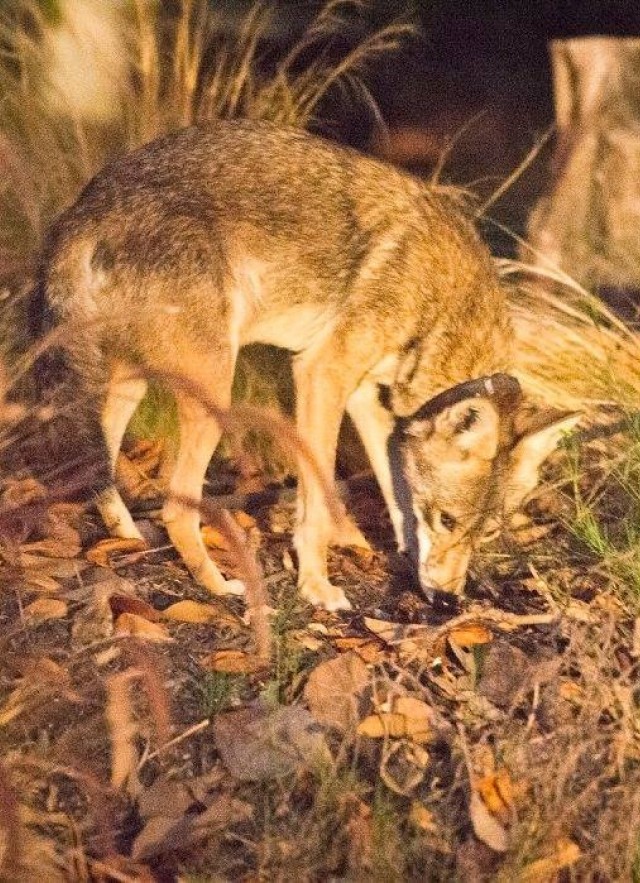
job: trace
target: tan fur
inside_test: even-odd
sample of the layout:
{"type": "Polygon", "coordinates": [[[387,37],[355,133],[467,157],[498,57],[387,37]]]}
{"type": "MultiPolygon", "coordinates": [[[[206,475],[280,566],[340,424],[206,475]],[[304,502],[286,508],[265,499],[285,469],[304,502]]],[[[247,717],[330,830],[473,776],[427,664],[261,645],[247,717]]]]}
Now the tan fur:
{"type": "MultiPolygon", "coordinates": [[[[478,505],[502,506],[509,471],[507,451],[516,443],[513,414],[507,418],[487,399],[481,434],[455,431],[462,405],[427,422],[406,420],[433,396],[466,380],[509,369],[511,333],[504,298],[488,253],[453,198],[381,163],[300,132],[263,123],[235,122],[188,129],[157,141],[113,164],[93,180],[51,231],[44,259],[48,299],[69,327],[69,355],[78,372],[104,389],[103,429],[112,465],[129,418],[144,390],[144,370],[180,374],[223,408],[228,407],[238,348],[256,341],[292,349],[299,432],[322,470],[332,475],[339,425],[347,410],[361,435],[388,506],[399,545],[413,550],[424,587],[462,588],[473,539],[481,532],[478,505]],[[446,486],[458,509],[472,509],[471,521],[444,543],[438,540],[438,496],[446,486]],[[398,471],[410,484],[408,500],[399,499],[398,471]],[[405,418],[406,430],[393,450],[398,418],[405,418]],[[388,387],[389,408],[380,403],[379,386],[388,387]]],[[[183,498],[200,499],[205,471],[219,439],[220,427],[200,402],[178,390],[181,441],[164,514],[169,534],[195,578],[214,592],[237,591],[240,586],[226,584],[201,543],[197,514],[183,498]]],[[[301,460],[296,544],[301,592],[309,601],[333,609],[349,606],[346,597],[327,578],[327,545],[337,538],[326,500],[307,463],[301,460]]],[[[113,486],[101,492],[100,507],[110,530],[131,535],[138,532],[113,486]]],[[[342,542],[363,540],[345,515],[342,542]]],[[[522,474],[511,482],[512,498],[528,481],[522,474]]]]}

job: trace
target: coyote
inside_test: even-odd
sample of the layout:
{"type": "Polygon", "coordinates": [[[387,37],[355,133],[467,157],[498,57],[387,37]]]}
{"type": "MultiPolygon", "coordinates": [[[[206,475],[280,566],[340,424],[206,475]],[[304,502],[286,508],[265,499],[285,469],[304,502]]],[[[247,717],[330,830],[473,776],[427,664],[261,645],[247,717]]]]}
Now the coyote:
{"type": "MultiPolygon", "coordinates": [[[[423,591],[462,592],[471,552],[491,516],[515,509],[536,485],[539,466],[577,415],[531,409],[523,400],[518,382],[509,375],[511,333],[506,302],[491,260],[454,193],[427,185],[392,167],[298,130],[261,122],[237,121],[194,126],[156,140],[105,167],[52,227],[44,251],[40,283],[57,321],[65,323],[67,359],[91,389],[100,389],[93,418],[110,471],[98,491],[98,507],[110,532],[121,537],[141,536],[114,483],[112,470],[128,423],[145,392],[150,373],[181,376],[222,408],[229,408],[236,355],[242,346],[257,341],[292,350],[298,431],[322,472],[333,477],[338,432],[345,411],[358,429],[389,511],[399,549],[412,555],[423,591]]],[[[208,555],[199,532],[199,513],[187,500],[200,500],[205,473],[222,431],[205,403],[179,385],[175,391],[180,429],[179,448],[163,513],[169,536],[194,578],[215,594],[242,592],[242,583],[225,580],[208,555]]],[[[367,542],[344,511],[337,524],[308,460],[300,459],[296,536],[300,592],[309,602],[333,610],[351,607],[343,591],[328,581],[327,545],[367,542]]]]}

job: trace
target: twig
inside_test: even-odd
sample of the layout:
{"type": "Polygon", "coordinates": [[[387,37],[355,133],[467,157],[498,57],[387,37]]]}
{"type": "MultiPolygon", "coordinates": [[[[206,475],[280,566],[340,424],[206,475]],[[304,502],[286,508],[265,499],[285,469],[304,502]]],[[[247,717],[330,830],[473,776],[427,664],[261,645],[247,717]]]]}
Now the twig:
{"type": "Polygon", "coordinates": [[[166,742],[155,750],[147,754],[141,758],[138,764],[138,773],[148,761],[154,759],[162,753],[178,744],[193,735],[207,728],[211,720],[207,718],[192,726],[172,739],[166,742]]]}

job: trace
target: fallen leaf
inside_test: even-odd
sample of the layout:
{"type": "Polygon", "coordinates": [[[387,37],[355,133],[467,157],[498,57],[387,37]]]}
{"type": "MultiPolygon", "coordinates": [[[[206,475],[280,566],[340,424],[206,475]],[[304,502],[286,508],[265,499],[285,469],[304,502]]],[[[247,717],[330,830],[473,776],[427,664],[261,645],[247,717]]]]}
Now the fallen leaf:
{"type": "Polygon", "coordinates": [[[405,739],[398,739],[386,743],[383,747],[379,771],[380,778],[391,791],[400,795],[409,796],[423,782],[425,770],[430,762],[430,754],[421,746],[405,739]]]}
{"type": "Polygon", "coordinates": [[[22,545],[21,550],[27,553],[37,553],[48,557],[67,558],[74,558],[81,552],[81,544],[79,535],[76,531],[76,536],[65,541],[55,538],[48,538],[41,540],[28,543],[22,545]]]}
{"type": "Polygon", "coordinates": [[[597,615],[593,612],[588,604],[572,597],[567,606],[563,608],[563,614],[570,619],[585,624],[592,624],[598,621],[597,615]]]}
{"type": "Polygon", "coordinates": [[[409,817],[411,824],[416,828],[422,831],[433,833],[437,833],[438,830],[434,814],[424,806],[424,804],[417,800],[413,800],[411,806],[409,817]]]}
{"type": "Polygon", "coordinates": [[[423,701],[409,696],[399,696],[393,703],[392,711],[370,715],[360,722],[357,729],[358,734],[373,738],[391,737],[396,738],[406,738],[416,742],[426,742],[433,738],[432,721],[433,713],[431,708],[423,701]]]}
{"type": "Polygon", "coordinates": [[[126,451],[126,458],[142,473],[146,475],[150,475],[156,472],[161,464],[166,445],[164,439],[141,439],[126,451]]]}
{"type": "Polygon", "coordinates": [[[55,556],[47,557],[26,552],[24,544],[20,551],[19,565],[28,576],[34,573],[63,580],[73,579],[77,578],[78,574],[89,566],[86,561],[75,558],[70,559],[55,556]]]}
{"type": "Polygon", "coordinates": [[[42,621],[52,619],[61,618],[65,616],[68,608],[66,602],[60,599],[48,598],[40,598],[29,604],[24,610],[25,615],[30,618],[42,621]]]}
{"type": "Polygon", "coordinates": [[[615,616],[622,616],[625,612],[625,608],[621,600],[609,592],[603,592],[597,594],[593,600],[592,605],[600,608],[603,612],[611,614],[615,616]]]}
{"type": "Polygon", "coordinates": [[[558,687],[558,695],[563,699],[575,705],[580,705],[583,703],[585,696],[585,692],[582,686],[574,681],[568,680],[563,680],[558,687]]]}
{"type": "Polygon", "coordinates": [[[108,596],[108,603],[113,616],[117,618],[120,614],[127,613],[135,614],[151,622],[158,622],[161,617],[160,612],[143,600],[133,596],[115,593],[108,596]]]}
{"type": "Polygon", "coordinates": [[[299,629],[288,632],[288,636],[299,645],[305,649],[315,653],[319,652],[325,645],[325,642],[309,633],[307,629],[299,629]]]}
{"type": "Polygon", "coordinates": [[[107,538],[101,540],[85,553],[86,559],[92,563],[102,567],[111,567],[113,563],[112,559],[124,555],[132,556],[130,561],[138,560],[143,556],[134,554],[149,551],[146,542],[142,540],[125,538],[107,538]]]}
{"type": "Polygon", "coordinates": [[[229,649],[215,651],[203,659],[201,662],[202,667],[210,671],[229,673],[248,674],[254,673],[264,668],[264,662],[254,655],[238,650],[229,649]]]}
{"type": "Polygon", "coordinates": [[[341,652],[345,652],[354,651],[366,664],[371,664],[380,660],[383,655],[383,650],[381,645],[377,640],[364,637],[336,637],[333,641],[334,646],[341,652]]]}
{"type": "Polygon", "coordinates": [[[114,629],[114,618],[108,592],[102,583],[98,583],[94,588],[90,602],[80,609],[74,616],[71,632],[71,640],[72,646],[76,651],[111,637],[114,629]]]}
{"type": "Polygon", "coordinates": [[[396,738],[400,738],[404,737],[406,730],[406,723],[404,717],[398,714],[393,714],[389,712],[383,712],[378,714],[373,714],[366,717],[359,723],[357,730],[358,735],[365,736],[369,738],[384,738],[390,736],[396,738]]]}
{"type": "Polygon", "coordinates": [[[307,710],[297,706],[283,706],[271,711],[259,702],[241,709],[217,715],[213,724],[216,746],[225,765],[231,774],[242,781],[261,781],[286,775],[301,769],[308,769],[319,762],[331,763],[331,755],[317,722],[307,710]]]}
{"type": "Polygon", "coordinates": [[[498,772],[487,775],[477,780],[474,786],[490,813],[495,816],[505,825],[513,822],[515,816],[514,793],[510,777],[506,770],[499,770],[498,772]]]}
{"type": "Polygon", "coordinates": [[[519,878],[520,883],[552,883],[557,880],[558,871],[570,867],[578,861],[582,856],[581,850],[577,844],[566,838],[561,838],[555,845],[555,851],[550,855],[537,860],[520,869],[519,878]]]}
{"type": "Polygon", "coordinates": [[[368,617],[364,617],[363,621],[366,628],[386,643],[389,644],[396,644],[408,637],[409,630],[407,626],[385,620],[381,620],[368,617]]]}
{"type": "Polygon", "coordinates": [[[504,826],[490,811],[477,791],[473,790],[471,794],[469,813],[475,835],[495,852],[506,852],[509,844],[507,832],[504,826]]]}
{"type": "Polygon", "coordinates": [[[61,584],[51,577],[45,574],[25,571],[25,585],[28,589],[32,589],[43,592],[54,593],[61,591],[61,584]]]}
{"type": "Polygon", "coordinates": [[[164,642],[173,640],[164,626],[160,623],[151,622],[143,617],[132,613],[123,613],[118,616],[114,625],[114,632],[118,635],[127,635],[138,638],[155,642],[164,642]]]}
{"type": "Polygon", "coordinates": [[[509,708],[523,690],[530,688],[531,677],[535,667],[535,662],[520,649],[511,645],[505,640],[496,640],[488,649],[482,665],[482,671],[478,688],[479,694],[496,706],[501,709],[509,708]]]}
{"type": "Polygon", "coordinates": [[[184,782],[174,779],[170,779],[160,775],[149,787],[142,790],[138,799],[138,810],[141,820],[146,821],[156,816],[180,816],[187,812],[196,801],[191,791],[184,782]]]}
{"type": "Polygon", "coordinates": [[[319,722],[343,732],[356,728],[359,717],[359,706],[362,700],[362,693],[370,682],[370,676],[366,665],[357,654],[349,652],[320,664],[311,672],[304,690],[304,697],[312,714],[319,722]]]}
{"type": "Polygon", "coordinates": [[[135,860],[148,859],[167,853],[173,853],[191,846],[199,840],[210,836],[220,830],[226,831],[233,825],[251,818],[253,810],[249,804],[225,793],[215,795],[208,803],[204,810],[194,801],[190,811],[182,811],[183,802],[178,803],[177,812],[170,803],[165,805],[163,814],[151,815],[134,841],[132,848],[132,856],[135,860]]]}
{"type": "Polygon", "coordinates": [[[481,645],[489,643],[493,640],[493,634],[485,627],[478,624],[469,624],[455,627],[447,633],[447,638],[452,641],[460,647],[465,648],[481,645]]]}
{"type": "Polygon", "coordinates": [[[241,625],[241,620],[226,610],[220,605],[213,603],[203,603],[185,599],[169,606],[162,612],[162,616],[168,619],[186,623],[198,624],[215,622],[221,625],[237,627],[241,625]]]}

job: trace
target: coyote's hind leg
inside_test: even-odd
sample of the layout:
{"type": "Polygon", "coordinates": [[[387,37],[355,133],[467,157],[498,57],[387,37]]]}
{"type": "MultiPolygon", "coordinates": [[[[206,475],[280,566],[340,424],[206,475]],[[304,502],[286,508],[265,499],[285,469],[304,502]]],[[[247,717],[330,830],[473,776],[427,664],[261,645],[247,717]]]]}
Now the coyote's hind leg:
{"type": "Polygon", "coordinates": [[[163,519],[171,540],[191,573],[198,582],[214,594],[243,594],[245,589],[242,581],[225,579],[209,556],[200,532],[200,513],[199,509],[206,470],[220,439],[221,427],[208,401],[217,408],[229,408],[234,359],[229,356],[209,365],[211,372],[208,376],[199,371],[197,376],[185,376],[191,388],[188,392],[178,386],[175,393],[179,422],[180,441],[174,469],[169,486],[169,496],[163,510],[163,519]],[[212,389],[215,389],[216,399],[212,398],[212,389]],[[198,398],[198,390],[202,390],[202,397],[198,398]]]}
{"type": "MultiPolygon", "coordinates": [[[[101,419],[102,432],[109,456],[111,477],[114,478],[116,461],[126,429],[147,388],[147,381],[128,366],[119,363],[112,369],[102,410],[101,419]]],[[[106,526],[112,535],[124,538],[143,539],[114,482],[112,482],[98,494],[97,505],[106,526]]]]}

